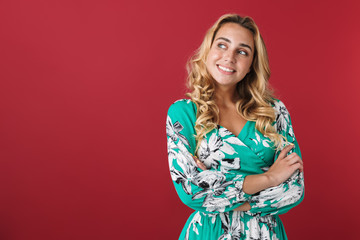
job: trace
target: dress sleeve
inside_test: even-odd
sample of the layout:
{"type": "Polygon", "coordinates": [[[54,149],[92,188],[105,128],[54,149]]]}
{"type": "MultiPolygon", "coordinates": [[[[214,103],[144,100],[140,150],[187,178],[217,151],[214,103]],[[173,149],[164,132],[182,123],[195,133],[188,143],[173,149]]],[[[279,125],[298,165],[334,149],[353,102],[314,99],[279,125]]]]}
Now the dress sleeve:
{"type": "Polygon", "coordinates": [[[246,194],[242,191],[242,187],[245,176],[239,175],[235,173],[225,173],[212,169],[204,171],[198,168],[192,157],[194,155],[196,146],[195,137],[196,105],[189,100],[180,100],[171,105],[168,111],[166,126],[169,165],[171,177],[178,195],[183,203],[192,209],[208,213],[217,213],[230,211],[248,201],[251,195],[246,194]]]}
{"type": "MultiPolygon", "coordinates": [[[[250,202],[251,208],[250,213],[264,215],[284,214],[297,205],[304,199],[304,174],[297,169],[290,178],[283,183],[277,186],[266,189],[252,196],[250,202]]],[[[298,143],[295,137],[290,116],[288,111],[283,103],[279,100],[275,101],[276,119],[275,125],[277,132],[285,136],[289,142],[294,144],[294,148],[289,153],[296,152],[302,160],[302,157],[298,143]]],[[[274,161],[277,159],[281,151],[282,150],[275,152],[274,161]]],[[[282,149],[287,145],[289,144],[283,144],[282,149]]]]}

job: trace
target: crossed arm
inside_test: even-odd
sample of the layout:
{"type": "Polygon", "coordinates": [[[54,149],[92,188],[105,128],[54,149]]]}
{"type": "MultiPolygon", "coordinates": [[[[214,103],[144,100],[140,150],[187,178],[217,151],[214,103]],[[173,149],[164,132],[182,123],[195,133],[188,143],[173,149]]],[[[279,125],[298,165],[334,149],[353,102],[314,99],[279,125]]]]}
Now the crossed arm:
{"type": "MultiPolygon", "coordinates": [[[[293,175],[296,170],[303,172],[303,162],[298,154],[294,152],[288,155],[289,151],[294,148],[294,144],[290,144],[283,149],[279,155],[277,159],[267,172],[261,174],[251,175],[246,176],[243,183],[243,191],[247,194],[252,195],[266,189],[277,186],[289,179],[291,175],[293,175]]],[[[251,209],[249,202],[247,202],[242,205],[234,209],[234,211],[247,211],[251,209]]],[[[206,170],[206,166],[200,161],[195,157],[193,157],[198,167],[202,169],[202,170],[206,170]]]]}

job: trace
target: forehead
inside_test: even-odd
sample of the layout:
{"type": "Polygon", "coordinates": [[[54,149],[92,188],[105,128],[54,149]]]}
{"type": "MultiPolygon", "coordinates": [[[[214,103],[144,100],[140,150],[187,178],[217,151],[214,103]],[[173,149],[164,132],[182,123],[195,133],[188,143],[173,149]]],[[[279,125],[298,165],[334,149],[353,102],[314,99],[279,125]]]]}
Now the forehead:
{"type": "Polygon", "coordinates": [[[253,47],[254,45],[253,33],[248,29],[239,25],[240,24],[234,23],[225,23],[217,32],[214,39],[216,40],[217,38],[221,37],[229,39],[232,43],[237,45],[241,43],[244,43],[253,47]]]}

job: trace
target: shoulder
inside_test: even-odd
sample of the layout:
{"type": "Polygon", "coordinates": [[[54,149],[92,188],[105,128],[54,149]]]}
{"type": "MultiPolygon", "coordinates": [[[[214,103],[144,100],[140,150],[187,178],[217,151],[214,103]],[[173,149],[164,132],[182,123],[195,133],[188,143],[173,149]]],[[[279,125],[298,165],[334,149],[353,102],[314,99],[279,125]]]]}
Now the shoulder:
{"type": "Polygon", "coordinates": [[[190,114],[194,114],[196,117],[197,107],[196,109],[196,104],[189,99],[180,99],[178,100],[177,100],[173,103],[170,106],[168,110],[168,114],[179,114],[183,113],[190,114]]]}
{"type": "Polygon", "coordinates": [[[273,104],[272,106],[275,112],[275,127],[278,132],[287,131],[292,138],[293,136],[292,124],[290,114],[284,103],[281,100],[273,98],[273,104]]]}
{"type": "Polygon", "coordinates": [[[284,103],[284,102],[279,99],[275,98],[272,98],[273,102],[272,101],[271,105],[275,111],[276,116],[277,115],[287,113],[285,114],[289,114],[289,113],[284,103]]]}
{"type": "Polygon", "coordinates": [[[273,107],[281,105],[285,105],[284,104],[280,99],[276,98],[272,98],[272,100],[271,104],[273,107]]]}
{"type": "Polygon", "coordinates": [[[192,100],[186,99],[180,99],[171,104],[168,111],[167,120],[167,129],[174,129],[174,131],[179,133],[180,132],[185,135],[188,139],[195,134],[195,130],[194,128],[196,120],[197,111],[196,110],[196,104],[191,101],[192,100]]]}

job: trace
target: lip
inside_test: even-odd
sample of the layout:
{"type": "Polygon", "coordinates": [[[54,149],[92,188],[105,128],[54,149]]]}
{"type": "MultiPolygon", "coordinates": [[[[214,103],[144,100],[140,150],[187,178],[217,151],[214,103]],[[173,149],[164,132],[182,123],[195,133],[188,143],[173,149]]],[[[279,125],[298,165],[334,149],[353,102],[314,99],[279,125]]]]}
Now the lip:
{"type": "Polygon", "coordinates": [[[218,70],[223,74],[227,75],[231,75],[235,73],[237,71],[232,68],[227,66],[226,66],[218,64],[216,64],[218,70]],[[233,72],[228,72],[223,70],[218,67],[221,66],[229,69],[235,71],[233,72]]]}

